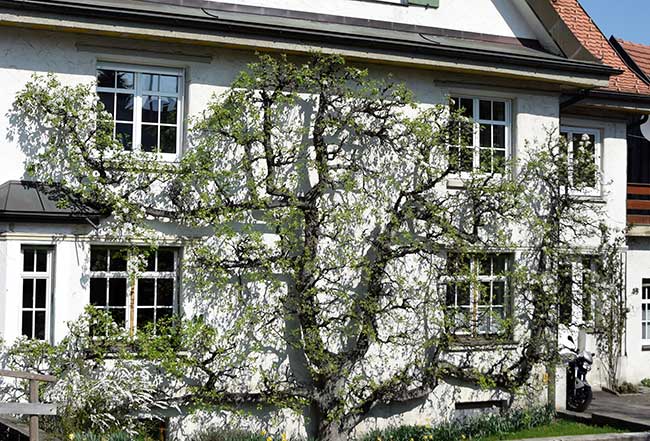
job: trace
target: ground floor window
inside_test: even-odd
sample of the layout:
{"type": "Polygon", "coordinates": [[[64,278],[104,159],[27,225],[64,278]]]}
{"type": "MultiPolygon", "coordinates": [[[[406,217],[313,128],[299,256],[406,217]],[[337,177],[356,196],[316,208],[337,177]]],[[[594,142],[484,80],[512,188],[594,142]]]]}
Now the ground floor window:
{"type": "Polygon", "coordinates": [[[504,321],[509,313],[508,300],[508,273],[511,263],[511,255],[507,254],[461,255],[449,252],[447,260],[449,276],[449,281],[446,286],[446,309],[453,333],[461,335],[483,335],[498,334],[504,330],[504,321]]]}
{"type": "Polygon", "coordinates": [[[642,338],[644,340],[650,340],[650,279],[642,279],[642,299],[641,310],[642,314],[641,318],[642,338]]]}
{"type": "Polygon", "coordinates": [[[151,325],[155,329],[157,324],[162,320],[171,318],[177,307],[177,284],[178,250],[174,248],[160,248],[156,250],[139,249],[135,250],[115,247],[93,246],[91,250],[90,304],[96,308],[107,311],[116,323],[132,331],[151,325]]]}
{"type": "Polygon", "coordinates": [[[30,246],[23,246],[22,251],[23,262],[21,275],[22,285],[21,330],[23,335],[29,338],[41,340],[49,340],[49,314],[51,298],[52,276],[52,258],[53,250],[50,248],[30,246]]]}

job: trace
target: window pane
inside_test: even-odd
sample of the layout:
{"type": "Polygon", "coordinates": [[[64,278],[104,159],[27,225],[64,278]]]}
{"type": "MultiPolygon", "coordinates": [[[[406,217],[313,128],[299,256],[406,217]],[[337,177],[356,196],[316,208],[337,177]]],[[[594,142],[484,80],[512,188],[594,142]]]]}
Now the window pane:
{"type": "Polygon", "coordinates": [[[457,306],[456,305],[456,288],[455,284],[448,284],[446,288],[446,306],[451,307],[457,306]]]}
{"type": "Polygon", "coordinates": [[[106,298],[107,294],[106,289],[106,284],[107,280],[103,278],[90,278],[90,304],[94,306],[102,307],[106,306],[106,298]]]}
{"type": "Polygon", "coordinates": [[[128,89],[134,89],[134,73],[130,72],[119,72],[117,75],[117,88],[128,89]]]}
{"type": "Polygon", "coordinates": [[[498,121],[505,121],[505,102],[501,102],[495,101],[493,103],[493,115],[492,119],[498,121]]]}
{"type": "Polygon", "coordinates": [[[505,172],[506,166],[505,150],[493,150],[493,171],[496,173],[501,173],[505,172]]]}
{"type": "Polygon", "coordinates": [[[148,323],[153,323],[154,319],[154,308],[138,308],[137,313],[137,323],[138,329],[143,329],[148,323]]]}
{"type": "Polygon", "coordinates": [[[33,312],[29,311],[23,311],[22,314],[22,335],[23,335],[29,338],[33,338],[32,332],[33,316],[33,312]]]}
{"type": "Polygon", "coordinates": [[[492,259],[493,263],[493,274],[498,275],[502,274],[505,272],[506,268],[506,264],[507,256],[502,254],[497,254],[499,255],[493,255],[492,259]]]}
{"type": "Polygon", "coordinates": [[[140,306],[145,306],[154,305],[154,295],[155,279],[138,279],[138,285],[137,304],[140,306]]]}
{"type": "Polygon", "coordinates": [[[155,271],[156,269],[156,265],[155,261],[156,257],[156,252],[154,251],[149,251],[149,253],[146,258],[147,258],[146,271],[155,271]]]}
{"type": "Polygon", "coordinates": [[[142,83],[143,90],[152,91],[159,91],[159,75],[155,74],[142,74],[142,83]]]}
{"type": "Polygon", "coordinates": [[[481,124],[480,127],[480,146],[483,147],[492,147],[492,136],[491,127],[493,126],[486,124],[481,124]]]}
{"type": "Polygon", "coordinates": [[[492,305],[504,305],[505,297],[505,281],[495,281],[492,285],[492,305]]]}
{"type": "Polygon", "coordinates": [[[156,322],[159,323],[164,320],[168,322],[171,318],[173,314],[173,309],[171,308],[160,308],[156,310],[156,322]]]}
{"type": "Polygon", "coordinates": [[[174,271],[174,258],[175,254],[174,250],[161,248],[158,252],[158,268],[157,270],[162,272],[169,271],[174,271]]]}
{"type": "Polygon", "coordinates": [[[109,311],[112,318],[115,323],[119,326],[124,327],[126,322],[125,317],[126,319],[126,310],[123,308],[120,308],[116,309],[110,309],[109,311]]]}
{"type": "Polygon", "coordinates": [[[34,279],[23,279],[23,308],[33,308],[33,293],[34,279]]]}
{"type": "Polygon", "coordinates": [[[479,109],[479,118],[483,120],[491,120],[492,118],[491,107],[492,101],[480,100],[479,109]]]}
{"type": "Polygon", "coordinates": [[[461,111],[463,116],[465,116],[469,118],[473,118],[473,99],[461,98],[459,103],[461,111]]]}
{"type": "Polygon", "coordinates": [[[471,171],[473,168],[473,149],[469,148],[460,148],[460,171],[471,171]]]}
{"type": "Polygon", "coordinates": [[[478,288],[479,290],[479,297],[478,301],[479,305],[487,306],[491,304],[491,282],[481,282],[478,288]]]}
{"type": "Polygon", "coordinates": [[[23,252],[23,270],[27,272],[33,272],[34,270],[34,260],[35,250],[31,249],[24,249],[23,252]]]}
{"type": "Polygon", "coordinates": [[[505,126],[495,125],[493,127],[492,125],[493,135],[493,147],[498,148],[505,148],[505,126]]]}
{"type": "Polygon", "coordinates": [[[118,278],[116,279],[109,279],[109,306],[126,306],[126,278],[118,278]]]}
{"type": "Polygon", "coordinates": [[[158,306],[173,306],[173,279],[158,279],[157,303],[158,306]]]}
{"type": "Polygon", "coordinates": [[[91,271],[107,271],[107,256],[108,250],[104,248],[91,247],[91,260],[90,267],[91,271]]]}
{"type": "Polygon", "coordinates": [[[45,250],[36,250],[36,271],[39,272],[47,272],[47,251],[45,250]]]}
{"type": "Polygon", "coordinates": [[[116,120],[125,121],[133,121],[134,96],[130,94],[117,94],[116,105],[116,120]]]}
{"type": "Polygon", "coordinates": [[[179,77],[175,76],[164,75],[160,75],[159,84],[159,88],[161,92],[165,92],[178,93],[178,81],[179,77]]]}
{"type": "Polygon", "coordinates": [[[126,251],[119,249],[110,249],[110,271],[126,271],[127,266],[126,261],[126,251]]]}
{"type": "Polygon", "coordinates": [[[470,299],[470,293],[469,286],[466,284],[458,284],[457,287],[457,303],[459,306],[463,305],[468,306],[471,304],[470,299]]]}
{"type": "Polygon", "coordinates": [[[143,96],[142,113],[142,121],[147,122],[158,123],[159,98],[156,96],[143,96]]]}
{"type": "Polygon", "coordinates": [[[101,69],[97,71],[97,75],[98,87],[115,88],[115,71],[111,70],[105,70],[101,69]]]}
{"type": "Polygon", "coordinates": [[[45,311],[35,311],[35,334],[34,338],[41,340],[45,340],[45,331],[46,315],[45,311]]]}
{"type": "Polygon", "coordinates": [[[170,97],[160,97],[160,105],[161,113],[160,122],[163,123],[176,124],[177,120],[177,99],[170,97]]]}
{"type": "Polygon", "coordinates": [[[46,279],[36,279],[35,300],[35,308],[45,308],[46,304],[46,279]]]}
{"type": "Polygon", "coordinates": [[[491,166],[492,160],[491,149],[483,148],[479,150],[479,165],[481,170],[488,173],[492,171],[491,166]]]}
{"type": "Polygon", "coordinates": [[[114,100],[115,94],[106,92],[99,92],[99,98],[100,100],[103,104],[106,111],[111,114],[112,117],[114,117],[114,100]]]}
{"type": "Polygon", "coordinates": [[[148,152],[152,152],[157,151],[157,142],[158,126],[146,125],[142,126],[141,136],[142,150],[148,152]]]}
{"type": "Polygon", "coordinates": [[[161,126],[160,131],[161,136],[160,143],[160,151],[163,153],[176,153],[176,128],[174,127],[161,126]]]}
{"type": "Polygon", "coordinates": [[[133,125],[128,123],[116,123],[116,139],[121,143],[125,150],[131,150],[133,145],[133,125]]]}

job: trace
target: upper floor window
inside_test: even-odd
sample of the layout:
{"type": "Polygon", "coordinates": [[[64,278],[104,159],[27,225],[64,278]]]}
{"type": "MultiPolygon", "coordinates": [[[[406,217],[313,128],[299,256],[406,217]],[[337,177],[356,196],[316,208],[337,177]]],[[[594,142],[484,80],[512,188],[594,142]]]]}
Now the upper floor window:
{"type": "Polygon", "coordinates": [[[112,116],[114,135],[122,144],[126,150],[138,150],[152,152],[176,156],[179,152],[181,143],[183,74],[179,69],[149,68],[108,64],[99,64],[97,72],[97,93],[106,110],[112,116]]]}
{"type": "Polygon", "coordinates": [[[32,339],[45,340],[49,339],[49,313],[51,300],[50,295],[52,284],[52,249],[43,247],[27,246],[22,249],[23,258],[22,275],[22,292],[21,325],[22,335],[32,339]]]}
{"type": "Polygon", "coordinates": [[[507,100],[497,99],[457,96],[451,96],[449,106],[474,122],[470,125],[459,128],[459,137],[457,141],[453,140],[450,147],[450,156],[454,168],[461,172],[469,172],[473,170],[479,170],[489,173],[505,173],[506,161],[510,158],[511,116],[511,102],[507,100]]]}
{"type": "Polygon", "coordinates": [[[561,145],[561,174],[560,179],[567,185],[581,193],[590,194],[595,194],[599,193],[600,159],[600,131],[592,129],[571,128],[564,127],[561,130],[561,137],[563,141],[561,145]]]}
{"type": "Polygon", "coordinates": [[[450,252],[447,257],[447,264],[449,275],[449,281],[446,286],[446,310],[455,334],[478,335],[498,334],[504,330],[504,321],[509,314],[508,301],[508,273],[511,259],[509,254],[491,254],[462,256],[450,252]]]}
{"type": "Polygon", "coordinates": [[[177,307],[177,281],[178,253],[176,248],[162,248],[146,253],[143,249],[141,255],[123,248],[99,246],[92,246],[91,250],[90,275],[90,304],[96,308],[108,312],[116,323],[133,332],[151,324],[155,330],[157,324],[162,320],[171,318],[177,307]],[[129,268],[137,265],[139,258],[145,258],[144,266],[135,272],[130,272],[129,268]]]}

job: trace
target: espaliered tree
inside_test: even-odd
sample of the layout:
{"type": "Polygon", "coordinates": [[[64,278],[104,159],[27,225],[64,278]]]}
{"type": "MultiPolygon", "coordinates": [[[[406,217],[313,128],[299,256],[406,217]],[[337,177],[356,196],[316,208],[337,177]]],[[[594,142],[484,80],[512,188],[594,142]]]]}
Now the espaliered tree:
{"type": "MultiPolygon", "coordinates": [[[[343,440],[378,407],[422,401],[447,380],[514,391],[528,381],[534,366],[547,359],[548,316],[557,306],[557,295],[539,284],[551,272],[546,252],[564,247],[552,228],[564,228],[564,212],[547,204],[558,199],[531,186],[530,177],[541,183],[550,172],[544,159],[532,158],[515,180],[508,171],[516,167],[495,157],[476,170],[462,173],[461,189],[448,189],[448,178],[460,175],[474,123],[445,105],[416,107],[413,94],[397,81],[372,79],[367,71],[349,66],[337,56],[314,55],[307,63],[295,63],[283,57],[262,56],[192,121],[188,149],[176,163],[157,162],[152,154],[124,150],[112,134],[112,122],[94,94],[92,85],[64,86],[54,76],[34,78],[17,97],[13,111],[14,133],[28,153],[28,170],[32,177],[47,184],[62,204],[96,208],[108,216],[96,233],[140,248],[143,243],[154,247],[171,239],[184,246],[183,277],[184,314],[168,327],[159,325],[156,333],[138,332],[129,350],[158,367],[162,378],[158,399],[190,408],[264,406],[295,409],[305,414],[310,434],[322,440],[343,440]],[[525,279],[525,268],[504,270],[525,293],[526,324],[503,316],[490,318],[498,332],[479,347],[468,345],[465,353],[450,352],[451,345],[471,339],[481,318],[475,312],[463,317],[447,299],[450,286],[480,286],[474,266],[462,264],[470,257],[516,246],[516,226],[538,218],[542,241],[533,243],[534,279],[525,279]],[[507,351],[495,350],[503,339],[509,340],[518,327],[521,349],[507,351]],[[543,204],[544,216],[529,210],[534,200],[543,204]],[[174,224],[175,238],[162,233],[163,224],[174,224]]],[[[94,364],[106,352],[94,351],[94,364]]],[[[66,370],[62,359],[57,369],[66,370]]],[[[509,302],[520,305],[511,294],[509,302]]]]}

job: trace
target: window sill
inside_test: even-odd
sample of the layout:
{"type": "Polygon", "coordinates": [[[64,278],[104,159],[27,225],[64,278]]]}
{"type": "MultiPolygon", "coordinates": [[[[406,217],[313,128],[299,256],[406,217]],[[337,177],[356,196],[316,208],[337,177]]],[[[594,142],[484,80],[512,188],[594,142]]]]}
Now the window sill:
{"type": "Polygon", "coordinates": [[[641,350],[643,352],[650,352],[650,344],[646,344],[648,345],[642,345],[641,350]]]}
{"type": "Polygon", "coordinates": [[[587,195],[580,194],[576,194],[574,195],[570,195],[570,196],[573,200],[581,202],[585,202],[597,204],[606,204],[606,200],[603,195],[599,194],[587,195]]]}
{"type": "MultiPolygon", "coordinates": [[[[446,185],[448,189],[466,189],[466,182],[471,179],[469,172],[468,174],[464,174],[453,176],[447,178],[446,185]]],[[[507,178],[508,175],[500,174],[495,174],[491,176],[496,180],[501,180],[507,178]]],[[[474,176],[481,177],[481,175],[476,175],[474,176]]],[[[486,177],[490,175],[482,175],[486,177]]]]}
{"type": "Polygon", "coordinates": [[[470,350],[475,350],[491,349],[496,347],[508,350],[513,350],[517,348],[519,344],[515,339],[496,336],[493,337],[489,336],[484,337],[456,337],[451,343],[450,348],[450,352],[464,352],[470,350]]]}

